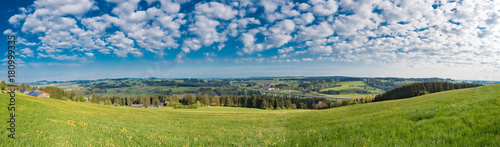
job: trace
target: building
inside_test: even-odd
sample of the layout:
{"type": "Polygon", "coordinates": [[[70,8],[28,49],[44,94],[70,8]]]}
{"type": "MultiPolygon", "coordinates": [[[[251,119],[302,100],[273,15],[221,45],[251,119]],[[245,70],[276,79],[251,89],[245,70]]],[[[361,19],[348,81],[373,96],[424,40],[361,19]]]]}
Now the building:
{"type": "Polygon", "coordinates": [[[134,108],[143,108],[143,104],[132,104],[131,107],[134,108]]]}
{"type": "Polygon", "coordinates": [[[33,96],[38,97],[50,97],[50,94],[46,92],[42,91],[32,91],[27,94],[33,96]]]}
{"type": "Polygon", "coordinates": [[[147,108],[153,108],[155,106],[151,104],[149,104],[148,103],[147,108]]]}
{"type": "Polygon", "coordinates": [[[164,103],[160,102],[159,101],[158,106],[159,108],[164,107],[164,103]]]}
{"type": "Polygon", "coordinates": [[[28,91],[26,89],[22,89],[21,91],[20,89],[20,93],[24,93],[28,91]]]}

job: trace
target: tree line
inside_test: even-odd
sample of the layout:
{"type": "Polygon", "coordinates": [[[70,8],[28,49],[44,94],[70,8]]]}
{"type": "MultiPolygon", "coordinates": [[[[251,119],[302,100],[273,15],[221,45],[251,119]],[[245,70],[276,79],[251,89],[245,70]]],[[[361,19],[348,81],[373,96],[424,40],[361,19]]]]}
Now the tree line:
{"type": "Polygon", "coordinates": [[[465,83],[460,83],[440,82],[420,82],[416,83],[410,84],[395,88],[386,92],[382,94],[377,95],[375,98],[376,101],[390,100],[407,98],[432,93],[443,91],[458,89],[466,88],[470,88],[474,87],[483,86],[483,84],[465,83]]]}
{"type": "Polygon", "coordinates": [[[367,103],[373,101],[373,96],[367,96],[366,98],[346,100],[331,100],[323,98],[295,98],[275,97],[264,95],[246,95],[242,96],[230,95],[226,95],[218,97],[206,94],[193,96],[195,95],[187,94],[182,98],[178,98],[176,95],[169,96],[165,95],[153,96],[134,96],[130,97],[110,96],[101,96],[97,94],[92,94],[89,101],[92,103],[108,105],[125,106],[131,106],[131,104],[143,104],[145,108],[149,104],[157,106],[159,102],[164,102],[167,106],[171,106],[175,108],[197,108],[203,106],[209,106],[214,105],[219,106],[252,108],[267,109],[324,109],[359,103],[367,103]]]}

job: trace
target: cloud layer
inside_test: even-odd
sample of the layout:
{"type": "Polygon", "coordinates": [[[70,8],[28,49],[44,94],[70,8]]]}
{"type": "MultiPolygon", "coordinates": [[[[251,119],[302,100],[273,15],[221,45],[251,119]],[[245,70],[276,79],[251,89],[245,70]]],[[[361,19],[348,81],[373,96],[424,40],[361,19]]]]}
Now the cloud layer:
{"type": "Polygon", "coordinates": [[[300,62],[324,60],[335,62],[356,62],[413,65],[421,63],[448,65],[472,65],[500,70],[500,2],[487,0],[465,1],[403,0],[405,1],[367,0],[356,1],[348,0],[312,0],[305,2],[262,0],[264,1],[234,1],[225,3],[213,2],[189,3],[185,1],[153,0],[142,1],[136,0],[125,1],[113,0],[98,2],[91,0],[74,0],[66,1],[37,0],[31,6],[19,9],[19,14],[14,15],[7,21],[12,25],[12,29],[6,30],[4,34],[15,33],[30,37],[21,37],[22,48],[21,53],[24,58],[49,58],[57,60],[74,60],[92,58],[96,56],[127,57],[143,57],[146,52],[162,57],[169,54],[175,56],[177,62],[196,54],[206,57],[208,61],[227,60],[221,57],[234,57],[234,63],[247,59],[256,62],[300,62]]]}

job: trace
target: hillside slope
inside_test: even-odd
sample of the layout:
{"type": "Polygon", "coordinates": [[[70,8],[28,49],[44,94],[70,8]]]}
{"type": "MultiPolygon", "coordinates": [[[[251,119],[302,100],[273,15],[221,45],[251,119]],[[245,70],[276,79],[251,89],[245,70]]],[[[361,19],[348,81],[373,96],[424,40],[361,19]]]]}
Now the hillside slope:
{"type": "Polygon", "coordinates": [[[141,146],[150,145],[199,146],[230,145],[244,146],[389,146],[500,146],[500,93],[500,85],[492,85],[475,88],[447,91],[406,99],[354,105],[324,110],[265,110],[241,108],[205,108],[193,110],[164,108],[158,109],[132,108],[63,101],[46,98],[38,98],[21,95],[17,96],[16,109],[16,141],[7,138],[7,122],[9,118],[7,108],[9,96],[0,93],[0,119],[1,123],[0,127],[0,146],[65,146],[69,145],[88,146],[141,146]]]}

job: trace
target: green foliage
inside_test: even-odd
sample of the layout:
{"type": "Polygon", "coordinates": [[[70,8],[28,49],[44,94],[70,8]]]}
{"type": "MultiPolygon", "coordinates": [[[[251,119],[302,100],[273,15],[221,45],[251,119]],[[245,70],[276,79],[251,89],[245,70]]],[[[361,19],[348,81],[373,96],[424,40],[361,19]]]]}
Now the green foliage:
{"type": "Polygon", "coordinates": [[[85,102],[85,100],[83,96],[79,96],[77,99],[78,102],[85,102]]]}
{"type": "Polygon", "coordinates": [[[109,100],[105,100],[104,103],[104,105],[112,105],[112,102],[109,100]]]}
{"type": "Polygon", "coordinates": [[[70,99],[66,97],[62,97],[61,100],[68,101],[70,101],[70,99]]]}
{"type": "Polygon", "coordinates": [[[382,94],[377,95],[375,98],[376,101],[390,100],[406,98],[433,93],[442,91],[458,89],[465,88],[470,88],[474,87],[483,86],[482,84],[462,83],[437,82],[420,82],[418,83],[414,83],[395,88],[395,89],[390,90],[382,94]]]}
{"type": "Polygon", "coordinates": [[[47,92],[48,93],[49,93],[51,98],[60,99],[63,97],[68,95],[67,92],[66,93],[63,89],[53,86],[47,86],[43,88],[43,91],[47,92]]]}
{"type": "Polygon", "coordinates": [[[3,90],[6,88],[6,84],[2,79],[2,82],[0,82],[0,89],[3,90]]]}
{"type": "Polygon", "coordinates": [[[429,92],[425,90],[421,90],[418,95],[424,95],[429,94],[429,92]]]}
{"type": "Polygon", "coordinates": [[[341,106],[344,106],[349,105],[349,100],[342,100],[341,106]]]}

